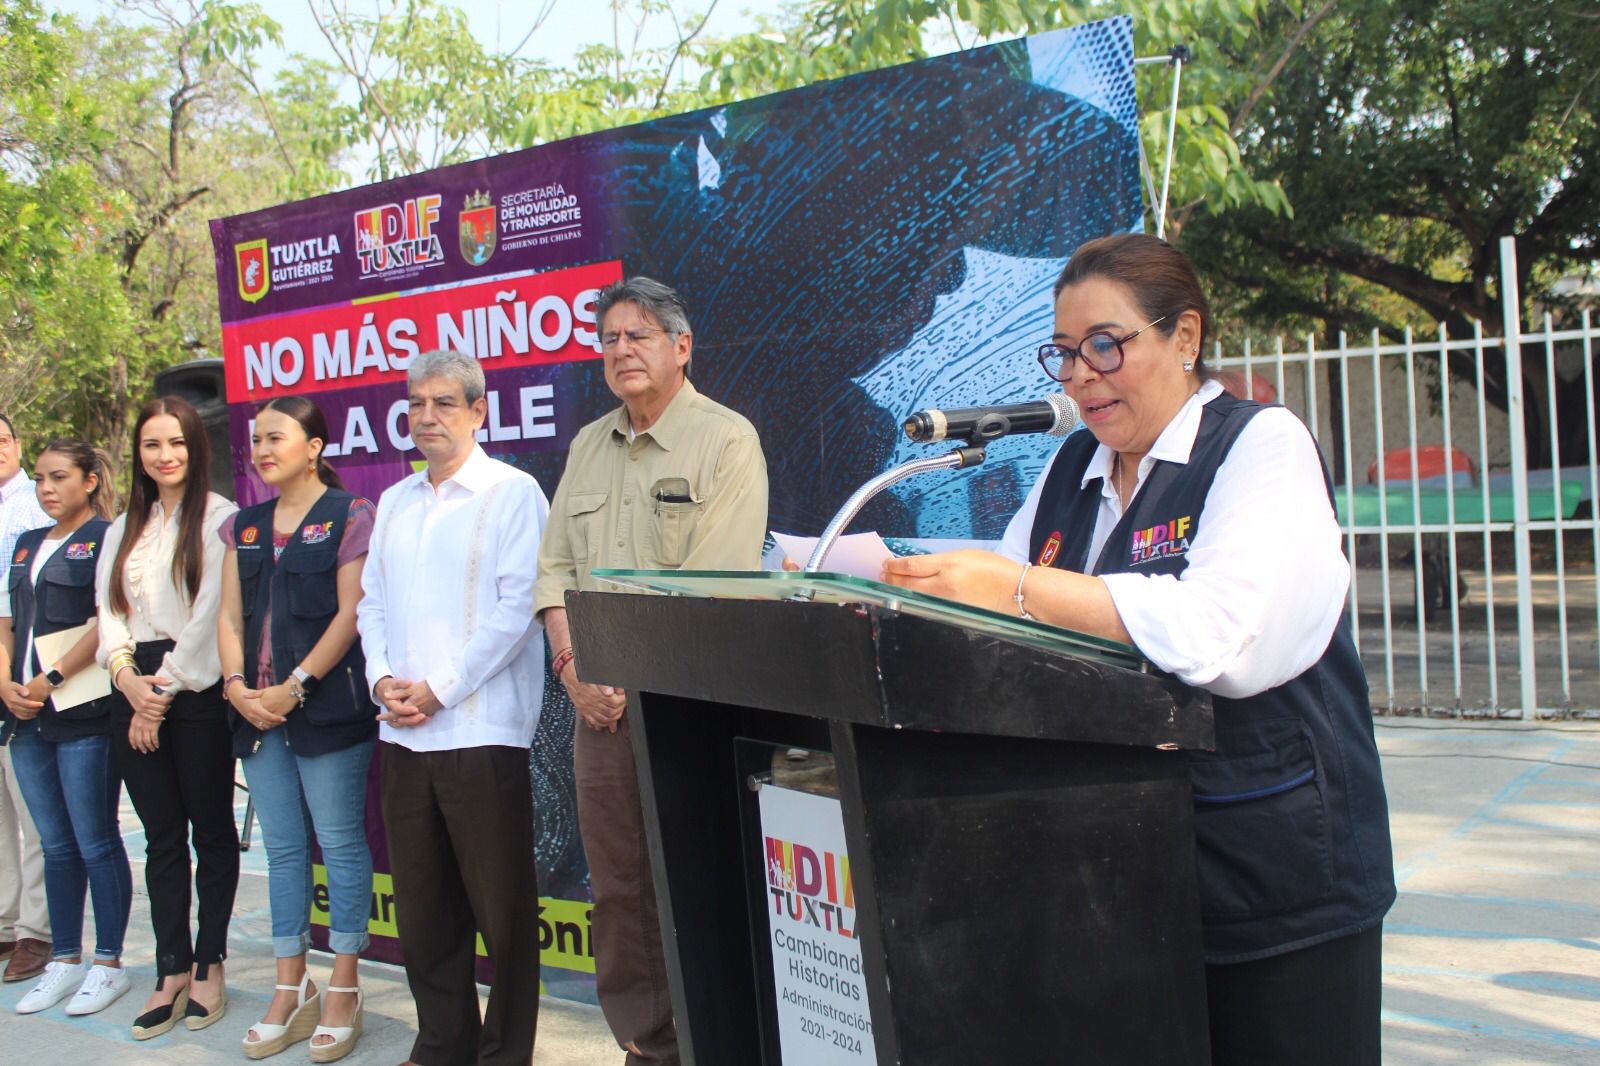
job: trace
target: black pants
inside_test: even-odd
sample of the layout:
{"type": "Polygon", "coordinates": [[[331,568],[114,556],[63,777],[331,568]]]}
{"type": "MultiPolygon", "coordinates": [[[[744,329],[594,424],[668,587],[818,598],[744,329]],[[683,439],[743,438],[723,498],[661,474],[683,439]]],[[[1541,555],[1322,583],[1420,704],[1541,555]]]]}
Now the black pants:
{"type": "Polygon", "coordinates": [[[1366,931],[1288,953],[1246,963],[1206,966],[1213,1066],[1377,1066],[1381,1061],[1381,971],[1382,925],[1366,931]]]}
{"type": "MultiPolygon", "coordinates": [[[[200,971],[226,957],[227,934],[239,876],[239,840],[233,813],[234,765],[231,737],[218,685],[203,691],[177,693],[158,732],[158,749],[146,755],[131,748],[127,731],[133,711],[118,692],[112,709],[112,738],[118,766],[146,836],[146,883],[155,938],[158,975],[186,974],[192,963],[200,971]],[[197,930],[192,940],[190,928],[191,896],[190,829],[198,865],[193,884],[199,902],[197,930]]],[[[135,662],[141,674],[155,674],[171,642],[138,645],[135,662]]]]}
{"type": "Polygon", "coordinates": [[[417,753],[397,744],[381,743],[382,799],[404,965],[417,1011],[419,1032],[409,1059],[420,1066],[525,1066],[532,1061],[539,994],[538,908],[529,759],[526,749],[492,746],[417,753]],[[474,974],[476,933],[481,933],[495,974],[481,1021],[474,974]]]}

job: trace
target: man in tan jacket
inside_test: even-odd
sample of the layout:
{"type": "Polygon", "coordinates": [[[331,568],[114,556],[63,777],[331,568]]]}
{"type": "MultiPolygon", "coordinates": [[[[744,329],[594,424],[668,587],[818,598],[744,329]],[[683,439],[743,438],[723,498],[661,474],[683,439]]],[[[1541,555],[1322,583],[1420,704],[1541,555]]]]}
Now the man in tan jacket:
{"type": "Polygon", "coordinates": [[[579,819],[595,900],[591,917],[599,1002],[629,1065],[679,1062],[658,914],[622,690],[578,681],[563,600],[566,591],[596,592],[591,568],[758,569],[766,530],[768,487],[765,460],[755,428],[743,416],[699,394],[687,379],[693,340],[683,302],[672,289],[645,276],[609,285],[597,300],[605,378],[623,405],[581,429],[571,445],[541,547],[535,601],[552,648],[552,664],[577,709],[574,747],[579,819]]]}

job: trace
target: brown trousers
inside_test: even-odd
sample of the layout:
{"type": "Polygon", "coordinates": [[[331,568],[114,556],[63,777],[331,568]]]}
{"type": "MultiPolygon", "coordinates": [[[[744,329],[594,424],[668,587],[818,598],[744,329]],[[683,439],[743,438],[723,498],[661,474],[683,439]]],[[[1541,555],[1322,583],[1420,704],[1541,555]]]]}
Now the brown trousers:
{"type": "Polygon", "coordinates": [[[679,1058],[657,904],[643,822],[643,814],[626,715],[615,733],[594,731],[577,719],[575,723],[574,753],[579,820],[595,902],[591,916],[591,934],[595,953],[597,993],[605,1018],[620,1047],[632,1043],[644,1056],[627,1055],[627,1066],[679,1063],[679,1058]]]}
{"type": "Polygon", "coordinates": [[[533,1058],[539,997],[538,911],[530,771],[527,750],[493,746],[418,753],[396,744],[382,743],[382,802],[404,964],[417,1011],[419,1032],[409,1059],[420,1066],[526,1066],[533,1058]],[[475,975],[475,937],[481,932],[495,976],[481,1021],[475,975]]]}

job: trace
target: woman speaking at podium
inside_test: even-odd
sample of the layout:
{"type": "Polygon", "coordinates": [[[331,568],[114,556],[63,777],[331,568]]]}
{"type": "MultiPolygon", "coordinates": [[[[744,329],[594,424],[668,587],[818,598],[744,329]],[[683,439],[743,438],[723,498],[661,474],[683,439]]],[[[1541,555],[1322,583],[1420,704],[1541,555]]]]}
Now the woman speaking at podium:
{"type": "Polygon", "coordinates": [[[1213,695],[1217,749],[1191,755],[1199,881],[1213,1061],[1220,1064],[1363,1064],[1380,1062],[1381,921],[1395,897],[1386,801],[1373,733],[1367,684],[1344,611],[1351,575],[1320,454],[1307,428],[1288,410],[1234,398],[1209,378],[1201,357],[1210,324],[1208,305],[1190,263],[1162,240],[1142,234],[1092,240],[1077,250],[1055,284],[1055,336],[1037,352],[1043,369],[1078,403],[1087,432],[1069,435],[1007,529],[999,554],[975,550],[894,559],[884,569],[892,584],[1133,644],[1152,664],[1213,695]]]}

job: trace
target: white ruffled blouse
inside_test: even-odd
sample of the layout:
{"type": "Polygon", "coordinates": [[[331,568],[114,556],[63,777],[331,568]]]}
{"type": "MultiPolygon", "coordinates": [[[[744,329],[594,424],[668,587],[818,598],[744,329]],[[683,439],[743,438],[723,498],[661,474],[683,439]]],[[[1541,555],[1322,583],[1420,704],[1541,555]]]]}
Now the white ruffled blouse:
{"type": "Polygon", "coordinates": [[[96,582],[99,628],[98,660],[103,667],[120,651],[132,652],[134,644],[171,639],[176,646],[164,657],[160,673],[174,682],[170,691],[201,691],[220,680],[221,667],[217,643],[217,618],[220,605],[221,573],[225,552],[216,532],[224,520],[237,511],[235,504],[210,492],[202,532],[202,572],[200,586],[192,602],[173,577],[172,561],[180,530],[181,505],[164,519],[157,501],[125,565],[123,578],[130,609],[126,617],[113,611],[110,601],[110,572],[126,528],[126,515],[118,516],[109,529],[99,557],[96,582]]]}

